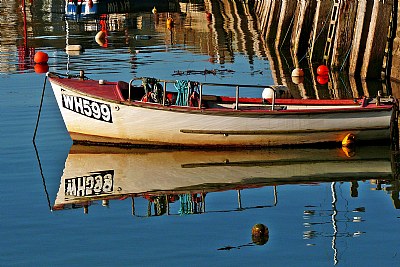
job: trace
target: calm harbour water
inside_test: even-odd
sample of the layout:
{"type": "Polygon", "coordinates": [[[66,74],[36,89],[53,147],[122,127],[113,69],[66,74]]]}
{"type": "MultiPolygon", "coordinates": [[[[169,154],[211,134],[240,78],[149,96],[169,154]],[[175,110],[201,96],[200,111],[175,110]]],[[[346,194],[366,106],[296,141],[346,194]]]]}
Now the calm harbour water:
{"type": "MultiPolygon", "coordinates": [[[[276,149],[256,151],[156,151],[120,150],[78,147],[72,145],[49,85],[45,91],[42,111],[34,147],[33,139],[45,75],[36,73],[32,60],[33,54],[22,56],[24,41],[22,17],[18,4],[0,2],[0,11],[10,9],[8,20],[13,27],[8,27],[2,22],[0,45],[0,119],[1,169],[4,174],[0,189],[0,266],[9,266],[241,266],[246,265],[257,266],[394,266],[400,263],[400,220],[399,181],[394,179],[398,164],[388,146],[359,147],[351,158],[342,148],[276,149]],[[72,205],[62,196],[64,179],[82,176],[89,172],[113,169],[116,181],[126,192],[105,203],[99,200],[72,205]],[[270,233],[268,242],[260,246],[252,242],[251,229],[257,222],[268,226],[270,233]],[[132,193],[147,193],[150,189],[154,194],[139,195],[132,200],[132,193]],[[170,199],[167,210],[165,203],[166,190],[170,199]],[[83,212],[88,204],[88,213],[83,212]]],[[[235,25],[244,25],[229,20],[208,22],[203,14],[207,7],[199,6],[185,17],[174,14],[177,24],[172,32],[165,28],[165,14],[161,13],[158,23],[150,12],[110,18],[117,22],[109,26],[107,47],[98,46],[94,37],[101,27],[98,21],[90,20],[84,22],[64,21],[58,12],[63,9],[60,1],[53,1],[52,6],[34,1],[28,13],[27,46],[49,54],[49,71],[77,74],[82,68],[90,78],[112,80],[128,80],[133,76],[152,76],[165,79],[193,79],[201,81],[273,84],[269,61],[261,49],[262,43],[254,32],[246,31],[241,37],[235,25]],[[81,55],[67,55],[64,50],[67,39],[70,44],[82,44],[86,50],[81,55]],[[150,35],[151,40],[138,40],[135,35],[150,35]],[[215,74],[200,74],[205,70],[214,70],[215,74]],[[178,70],[186,75],[175,75],[178,70]]],[[[243,15],[243,21],[250,25],[251,19],[243,15]]]]}

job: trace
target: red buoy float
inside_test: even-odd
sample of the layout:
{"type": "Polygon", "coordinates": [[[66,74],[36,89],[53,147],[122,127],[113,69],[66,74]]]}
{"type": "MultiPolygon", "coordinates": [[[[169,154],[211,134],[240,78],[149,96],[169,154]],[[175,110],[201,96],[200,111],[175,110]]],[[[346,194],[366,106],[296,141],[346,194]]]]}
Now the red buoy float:
{"type": "Polygon", "coordinates": [[[317,78],[317,82],[322,85],[326,84],[326,82],[327,84],[329,80],[329,76],[327,75],[318,75],[317,78]]]}
{"type": "Polygon", "coordinates": [[[35,53],[34,58],[34,62],[38,64],[42,64],[47,63],[48,59],[48,57],[47,53],[46,53],[39,51],[35,53]]]}
{"type": "Polygon", "coordinates": [[[46,73],[48,72],[49,68],[48,64],[46,63],[42,63],[38,64],[35,64],[34,69],[35,73],[39,74],[46,73]]]}
{"type": "Polygon", "coordinates": [[[327,75],[329,74],[329,70],[327,66],[325,65],[320,65],[317,69],[317,74],[323,76],[323,75],[327,75]]]}

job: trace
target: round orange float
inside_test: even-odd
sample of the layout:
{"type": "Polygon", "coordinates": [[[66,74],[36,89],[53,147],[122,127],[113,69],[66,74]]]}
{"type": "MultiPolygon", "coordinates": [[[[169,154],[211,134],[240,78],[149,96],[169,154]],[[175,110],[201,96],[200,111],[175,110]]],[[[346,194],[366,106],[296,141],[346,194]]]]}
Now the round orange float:
{"type": "Polygon", "coordinates": [[[47,63],[49,57],[48,57],[47,53],[46,53],[39,51],[35,53],[34,58],[34,62],[40,64],[47,63]]]}
{"type": "Polygon", "coordinates": [[[39,74],[43,73],[47,73],[49,69],[49,67],[47,63],[43,63],[39,64],[35,64],[34,69],[35,73],[39,74]]]}

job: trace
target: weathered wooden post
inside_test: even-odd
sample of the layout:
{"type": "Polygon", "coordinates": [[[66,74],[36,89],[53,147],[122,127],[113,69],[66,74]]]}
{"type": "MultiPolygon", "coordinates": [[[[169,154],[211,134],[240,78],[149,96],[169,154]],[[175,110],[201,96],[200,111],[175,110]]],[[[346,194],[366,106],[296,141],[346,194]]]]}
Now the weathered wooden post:
{"type": "Polygon", "coordinates": [[[374,2],[369,29],[369,34],[366,42],[366,46],[364,55],[363,62],[361,69],[361,77],[365,79],[370,78],[379,79],[381,76],[383,61],[385,54],[385,50],[387,42],[388,31],[393,2],[393,0],[380,0],[374,2]]]}
{"type": "Polygon", "coordinates": [[[324,49],[325,45],[328,31],[328,27],[332,8],[332,0],[317,0],[316,12],[314,18],[312,29],[311,38],[310,54],[309,61],[312,63],[316,62],[323,63],[324,49]]]}
{"type": "Polygon", "coordinates": [[[332,53],[331,64],[332,68],[341,68],[347,62],[351,47],[352,41],[355,22],[356,13],[357,5],[357,1],[353,0],[346,0],[340,2],[339,11],[336,29],[336,36],[334,44],[332,53]]]}
{"type": "Polygon", "coordinates": [[[291,42],[291,51],[294,58],[298,56],[303,57],[307,52],[308,44],[310,37],[311,30],[316,4],[315,0],[299,0],[294,17],[293,29],[292,33],[291,42]]]}
{"type": "Polygon", "coordinates": [[[281,4],[281,0],[273,0],[270,5],[270,8],[268,20],[266,24],[266,26],[263,30],[263,37],[264,35],[266,40],[270,39],[275,38],[277,31],[278,19],[280,15],[281,4]]]}
{"type": "Polygon", "coordinates": [[[357,11],[355,26],[353,35],[353,39],[349,61],[349,74],[353,76],[360,74],[363,58],[365,51],[365,46],[368,35],[369,28],[371,19],[372,9],[374,4],[373,1],[363,0],[359,0],[358,4],[357,11]]]}
{"type": "Polygon", "coordinates": [[[296,9],[297,4],[297,0],[281,0],[282,1],[281,3],[279,15],[277,23],[275,46],[277,48],[279,48],[290,41],[289,38],[291,34],[293,27],[294,14],[296,9]]]}

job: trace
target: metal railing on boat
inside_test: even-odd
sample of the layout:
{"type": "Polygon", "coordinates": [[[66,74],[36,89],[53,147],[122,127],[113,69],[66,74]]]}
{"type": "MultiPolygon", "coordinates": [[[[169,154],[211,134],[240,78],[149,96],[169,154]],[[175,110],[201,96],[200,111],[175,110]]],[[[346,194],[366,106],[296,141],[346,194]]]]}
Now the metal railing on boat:
{"type": "MultiPolygon", "coordinates": [[[[203,87],[205,86],[226,87],[235,88],[235,105],[234,107],[237,111],[239,108],[240,88],[259,88],[268,89],[272,91],[271,109],[274,110],[276,94],[276,89],[271,86],[260,85],[240,84],[217,83],[202,83],[198,82],[199,90],[199,103],[198,108],[202,108],[203,94],[203,87]]],[[[166,101],[167,84],[175,84],[178,80],[157,80],[157,82],[163,83],[163,91],[162,104],[165,105],[166,101]]],[[[145,79],[145,77],[140,78],[134,78],[130,80],[129,85],[128,99],[131,99],[132,82],[145,79]]],[[[188,86],[188,92],[190,89],[188,86]]]]}

